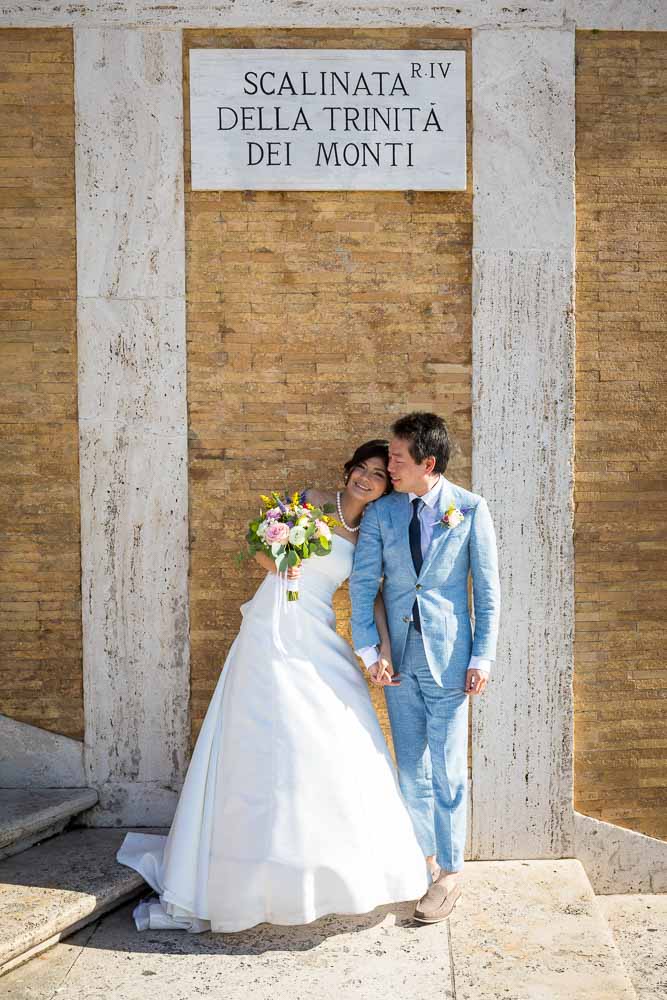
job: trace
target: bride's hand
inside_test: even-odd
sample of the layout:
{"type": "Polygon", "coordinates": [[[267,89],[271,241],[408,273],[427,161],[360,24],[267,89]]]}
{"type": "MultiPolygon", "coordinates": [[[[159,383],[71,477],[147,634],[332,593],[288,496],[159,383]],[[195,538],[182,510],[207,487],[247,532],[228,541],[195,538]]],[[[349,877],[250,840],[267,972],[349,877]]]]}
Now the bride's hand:
{"type": "Polygon", "coordinates": [[[378,661],[380,665],[382,672],[381,676],[387,679],[384,682],[390,686],[397,686],[400,682],[397,674],[395,677],[390,647],[380,646],[379,656],[378,661]]]}
{"type": "Polygon", "coordinates": [[[287,579],[291,580],[295,580],[300,578],[301,574],[301,564],[289,567],[287,571],[287,579]]]}

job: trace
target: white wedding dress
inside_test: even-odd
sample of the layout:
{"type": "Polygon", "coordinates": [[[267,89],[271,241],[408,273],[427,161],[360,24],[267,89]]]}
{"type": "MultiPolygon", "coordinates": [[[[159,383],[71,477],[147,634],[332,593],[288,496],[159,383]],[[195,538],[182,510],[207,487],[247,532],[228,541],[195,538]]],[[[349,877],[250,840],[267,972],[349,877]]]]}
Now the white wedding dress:
{"type": "Polygon", "coordinates": [[[364,680],[348,643],[336,633],[332,597],[351,571],[355,544],[335,534],[330,554],[303,562],[299,601],[286,603],[283,579],[269,573],[249,602],[242,606],[243,621],[220,676],[195,747],[168,837],[128,833],[116,859],[139,872],[160,897],[137,905],[134,915],[138,929],[182,928],[191,931],[239,931],[260,923],[305,924],[325,914],[364,914],[382,904],[419,898],[428,888],[427,868],[398,785],[394,767],[364,680]]]}

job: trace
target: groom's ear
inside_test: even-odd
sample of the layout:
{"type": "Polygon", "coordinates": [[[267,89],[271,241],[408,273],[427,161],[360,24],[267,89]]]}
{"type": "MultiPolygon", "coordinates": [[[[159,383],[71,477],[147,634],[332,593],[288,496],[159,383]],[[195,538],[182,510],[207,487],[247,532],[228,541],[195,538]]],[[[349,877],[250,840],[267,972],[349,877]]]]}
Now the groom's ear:
{"type": "Polygon", "coordinates": [[[433,456],[429,456],[425,461],[425,473],[430,476],[433,472],[436,464],[436,458],[433,456]]]}

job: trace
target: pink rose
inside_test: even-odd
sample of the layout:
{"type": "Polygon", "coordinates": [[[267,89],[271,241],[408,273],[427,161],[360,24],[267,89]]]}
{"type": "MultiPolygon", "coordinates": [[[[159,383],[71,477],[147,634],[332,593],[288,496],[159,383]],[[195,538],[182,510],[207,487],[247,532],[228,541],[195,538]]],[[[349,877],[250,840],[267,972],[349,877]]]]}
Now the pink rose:
{"type": "Polygon", "coordinates": [[[317,518],[316,523],[317,529],[315,533],[315,538],[323,538],[330,541],[332,536],[331,530],[327,524],[323,521],[317,518]]]}
{"type": "Polygon", "coordinates": [[[271,522],[266,530],[265,539],[266,543],[270,545],[286,543],[289,539],[289,526],[286,524],[278,522],[271,522]]]}

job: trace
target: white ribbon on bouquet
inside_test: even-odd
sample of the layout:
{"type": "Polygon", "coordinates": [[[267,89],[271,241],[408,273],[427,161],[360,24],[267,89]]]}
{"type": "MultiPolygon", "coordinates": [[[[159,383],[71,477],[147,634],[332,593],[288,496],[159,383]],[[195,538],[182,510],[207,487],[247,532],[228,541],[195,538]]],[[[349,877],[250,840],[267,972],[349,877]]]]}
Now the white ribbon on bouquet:
{"type": "Polygon", "coordinates": [[[301,617],[298,613],[299,601],[289,601],[287,595],[289,589],[298,589],[299,580],[293,581],[288,580],[286,572],[277,572],[277,583],[274,589],[274,595],[272,621],[272,637],[275,647],[285,660],[288,654],[283,642],[281,631],[281,625],[288,625],[290,629],[290,638],[298,640],[302,637],[301,617]],[[290,585],[296,583],[296,588],[290,585]]]}

